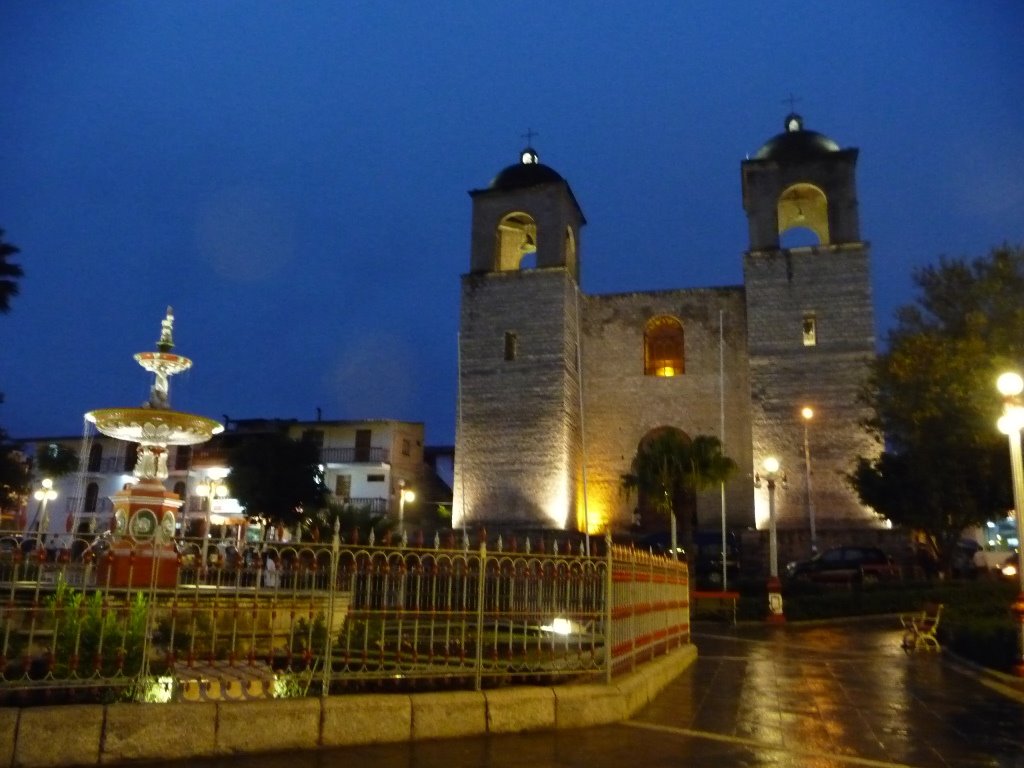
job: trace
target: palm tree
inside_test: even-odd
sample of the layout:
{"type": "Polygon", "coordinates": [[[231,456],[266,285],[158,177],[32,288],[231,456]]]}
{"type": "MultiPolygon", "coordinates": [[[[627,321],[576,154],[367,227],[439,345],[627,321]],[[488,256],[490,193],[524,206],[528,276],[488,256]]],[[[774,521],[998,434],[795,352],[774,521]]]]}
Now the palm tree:
{"type": "Polygon", "coordinates": [[[19,293],[19,288],[16,280],[24,275],[22,268],[18,265],[8,261],[9,257],[21,252],[16,246],[3,241],[4,230],[0,229],[0,313],[7,314],[10,310],[10,300],[19,293]]]}
{"type": "Polygon", "coordinates": [[[699,435],[692,439],[679,430],[672,428],[662,428],[649,435],[640,444],[631,465],[631,472],[622,477],[622,486],[628,493],[635,489],[654,506],[657,511],[668,515],[672,556],[677,557],[677,529],[676,508],[689,507],[683,518],[683,539],[684,551],[693,552],[696,505],[696,493],[718,485],[726,481],[738,468],[735,462],[723,454],[720,440],[714,436],[699,435]]]}

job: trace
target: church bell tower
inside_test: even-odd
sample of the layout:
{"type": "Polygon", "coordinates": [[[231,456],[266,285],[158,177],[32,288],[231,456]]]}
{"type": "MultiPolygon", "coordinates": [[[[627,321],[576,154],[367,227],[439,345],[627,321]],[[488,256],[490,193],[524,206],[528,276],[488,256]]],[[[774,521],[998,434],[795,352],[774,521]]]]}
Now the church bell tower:
{"type": "MultiPolygon", "coordinates": [[[[776,511],[779,528],[823,529],[877,526],[878,519],[861,505],[844,477],[853,469],[857,456],[873,456],[878,450],[860,426],[867,413],[858,398],[875,350],[874,315],[870,280],[869,245],[861,239],[855,174],[858,149],[843,149],[826,135],[805,129],[800,114],[787,115],[783,130],[742,163],[742,194],[749,227],[749,248],[744,257],[751,387],[752,472],[758,472],[765,456],[778,457],[789,482],[785,493],[776,494],[776,511]],[[808,420],[801,412],[809,407],[813,414],[808,420]]],[[[758,528],[767,524],[767,492],[757,496],[755,514],[758,528]]]]}
{"type": "Polygon", "coordinates": [[[459,402],[455,458],[453,526],[475,526],[574,529],[581,470],[581,441],[578,357],[579,349],[579,232],[586,221],[567,182],[553,169],[541,163],[534,149],[526,147],[517,163],[502,170],[486,188],[471,191],[472,211],[470,271],[462,276],[459,348],[459,402]]]}

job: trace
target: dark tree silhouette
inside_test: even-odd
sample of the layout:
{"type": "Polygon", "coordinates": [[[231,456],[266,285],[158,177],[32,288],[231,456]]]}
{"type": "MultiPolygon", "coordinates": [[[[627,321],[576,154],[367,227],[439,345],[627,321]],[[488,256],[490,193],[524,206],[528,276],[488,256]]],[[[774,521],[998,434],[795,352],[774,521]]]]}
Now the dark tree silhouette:
{"type": "Polygon", "coordinates": [[[867,396],[876,416],[867,425],[886,449],[876,458],[861,458],[849,479],[863,502],[896,523],[928,534],[947,568],[963,529],[1005,514],[1012,505],[1006,439],[995,427],[1003,404],[994,384],[1002,370],[1019,369],[1024,362],[1024,248],[1001,246],[985,257],[972,260],[942,258],[937,265],[916,270],[914,277],[918,294],[914,302],[897,312],[898,325],[888,333],[888,350],[874,361],[867,396]]]}
{"type": "Polygon", "coordinates": [[[288,435],[272,432],[240,436],[237,442],[230,448],[228,461],[230,468],[227,483],[232,493],[245,508],[249,516],[262,516],[274,524],[293,525],[297,522],[308,522],[308,517],[325,505],[326,490],[320,477],[318,448],[307,441],[289,439],[288,435]]]}
{"type": "Polygon", "coordinates": [[[21,251],[17,247],[3,240],[4,230],[0,228],[0,313],[7,314],[11,307],[11,299],[19,293],[18,279],[24,276],[23,269],[17,264],[10,262],[10,258],[21,251]]]}

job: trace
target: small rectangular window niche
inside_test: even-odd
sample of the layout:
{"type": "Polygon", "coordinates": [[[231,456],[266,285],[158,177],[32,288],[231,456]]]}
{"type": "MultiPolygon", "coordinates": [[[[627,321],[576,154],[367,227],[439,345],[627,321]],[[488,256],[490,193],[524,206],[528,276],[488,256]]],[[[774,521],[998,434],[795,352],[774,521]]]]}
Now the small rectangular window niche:
{"type": "Polygon", "coordinates": [[[817,329],[816,318],[813,313],[808,313],[803,316],[802,330],[803,346],[816,346],[817,342],[817,329]]]}
{"type": "Polygon", "coordinates": [[[517,356],[517,334],[513,332],[505,332],[504,337],[504,361],[514,361],[517,356]]]}

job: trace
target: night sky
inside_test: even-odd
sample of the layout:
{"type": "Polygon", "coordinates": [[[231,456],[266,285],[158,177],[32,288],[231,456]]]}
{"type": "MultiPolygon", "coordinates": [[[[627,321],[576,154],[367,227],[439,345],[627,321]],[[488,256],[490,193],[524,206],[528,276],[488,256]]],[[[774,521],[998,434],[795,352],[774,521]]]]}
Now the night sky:
{"type": "Polygon", "coordinates": [[[807,127],[861,150],[858,171],[862,236],[871,243],[879,331],[890,326],[895,308],[912,300],[911,270],[946,256],[981,256],[1002,242],[1024,242],[1024,3],[938,0],[858,2],[419,2],[168,0],[133,2],[5,0],[0,5],[0,225],[26,273],[10,314],[0,317],[0,424],[18,438],[78,435],[85,410],[142,404],[151,382],[131,355],[154,348],[166,306],[174,306],[176,352],[194,359],[194,369],[171,380],[172,407],[209,416],[339,419],[394,418],[426,422],[428,443],[451,443],[455,428],[459,278],[469,267],[470,189],[481,188],[516,158],[530,129],[541,159],[567,178],[589,222],[581,237],[582,286],[589,293],[740,284],[747,229],[740,196],[740,162],[781,129],[791,93],[807,127]]]}

